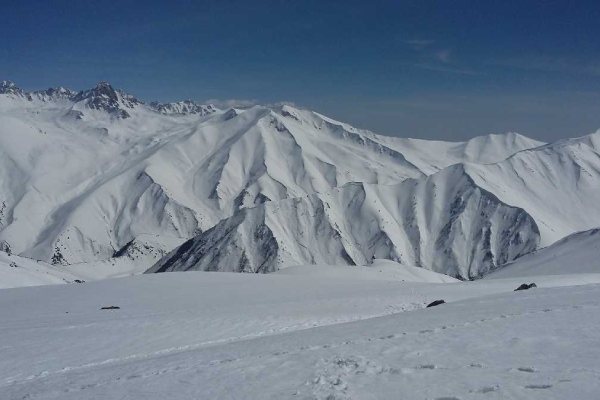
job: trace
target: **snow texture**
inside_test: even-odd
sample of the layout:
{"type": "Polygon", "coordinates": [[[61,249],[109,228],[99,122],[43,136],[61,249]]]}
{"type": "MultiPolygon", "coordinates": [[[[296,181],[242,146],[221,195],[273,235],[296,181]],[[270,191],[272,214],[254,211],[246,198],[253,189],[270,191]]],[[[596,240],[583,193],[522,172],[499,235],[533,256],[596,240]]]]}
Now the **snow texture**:
{"type": "Polygon", "coordinates": [[[600,274],[587,274],[535,277],[538,288],[513,293],[522,278],[478,280],[473,282],[441,283],[403,282],[373,268],[358,270],[351,267],[328,270],[308,266],[310,272],[303,277],[300,266],[293,276],[279,275],[186,272],[147,275],[80,284],[0,290],[2,345],[0,349],[0,398],[7,399],[206,399],[370,399],[393,398],[428,399],[596,399],[600,364],[600,338],[597,333],[600,299],[600,274]],[[424,306],[439,298],[447,303],[430,309],[424,306]],[[100,310],[111,305],[120,309],[100,310]]]}

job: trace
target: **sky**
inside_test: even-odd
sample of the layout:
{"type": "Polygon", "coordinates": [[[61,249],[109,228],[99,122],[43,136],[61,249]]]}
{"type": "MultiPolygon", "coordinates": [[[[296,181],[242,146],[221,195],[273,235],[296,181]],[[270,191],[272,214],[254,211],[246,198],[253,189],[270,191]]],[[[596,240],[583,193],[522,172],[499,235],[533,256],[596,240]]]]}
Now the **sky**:
{"type": "Polygon", "coordinates": [[[451,140],[461,140],[482,134],[514,131],[545,141],[587,134],[600,129],[600,1],[485,1],[417,1],[349,0],[163,1],[62,1],[0,0],[0,80],[7,79],[28,90],[65,86],[77,90],[89,88],[102,79],[146,101],[209,100],[219,104],[241,104],[291,102],[348,123],[386,135],[451,140]]]}

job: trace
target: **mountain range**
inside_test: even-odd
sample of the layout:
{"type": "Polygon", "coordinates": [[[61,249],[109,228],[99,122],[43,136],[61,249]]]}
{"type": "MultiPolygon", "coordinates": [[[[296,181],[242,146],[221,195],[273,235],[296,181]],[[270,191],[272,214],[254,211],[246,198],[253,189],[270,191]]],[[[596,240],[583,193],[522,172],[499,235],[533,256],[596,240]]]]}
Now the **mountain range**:
{"type": "Polygon", "coordinates": [[[545,144],[515,133],[483,135],[464,142],[446,142],[383,136],[339,122],[313,111],[287,105],[221,109],[213,105],[190,101],[148,104],[104,81],[90,89],[77,92],[62,87],[27,93],[11,82],[0,82],[0,250],[17,257],[33,259],[67,271],[97,270],[94,276],[187,270],[271,272],[298,264],[367,265],[380,258],[465,279],[476,279],[578,232],[600,227],[600,133],[545,144]]]}

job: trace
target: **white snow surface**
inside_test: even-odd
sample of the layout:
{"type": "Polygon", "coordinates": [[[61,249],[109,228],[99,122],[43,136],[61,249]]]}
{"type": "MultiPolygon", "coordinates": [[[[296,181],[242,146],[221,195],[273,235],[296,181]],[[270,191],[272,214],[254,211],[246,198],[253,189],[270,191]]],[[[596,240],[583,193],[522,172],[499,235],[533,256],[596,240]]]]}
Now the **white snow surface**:
{"type": "Polygon", "coordinates": [[[423,399],[596,399],[600,368],[600,338],[597,333],[600,315],[600,274],[576,274],[530,278],[539,288],[516,292],[512,290],[524,281],[520,278],[432,284],[365,278],[364,273],[381,274],[376,267],[358,271],[351,267],[327,270],[310,269],[304,277],[298,267],[293,276],[197,272],[152,274],[73,285],[49,286],[0,290],[0,335],[0,398],[5,399],[250,399],[367,399],[398,398],[423,399]],[[432,308],[423,308],[427,303],[442,298],[448,303],[432,308]],[[104,306],[120,306],[115,310],[100,310],[104,306]]]}
{"type": "Polygon", "coordinates": [[[496,278],[523,277],[541,275],[554,275],[592,273],[600,273],[600,229],[596,228],[588,231],[580,232],[571,235],[550,246],[524,256],[494,272],[486,276],[486,278],[496,278]]]}
{"type": "Polygon", "coordinates": [[[77,279],[81,280],[80,276],[74,274],[69,271],[59,267],[53,266],[44,262],[8,254],[0,251],[0,289],[16,287],[71,283],[77,279]]]}
{"type": "Polygon", "coordinates": [[[347,278],[371,280],[380,280],[414,282],[443,283],[457,282],[458,280],[447,275],[433,272],[422,268],[412,267],[399,264],[389,260],[375,260],[370,265],[366,266],[328,265],[317,265],[311,264],[291,266],[274,273],[278,275],[289,275],[306,277],[310,276],[316,279],[327,278],[347,278]]]}

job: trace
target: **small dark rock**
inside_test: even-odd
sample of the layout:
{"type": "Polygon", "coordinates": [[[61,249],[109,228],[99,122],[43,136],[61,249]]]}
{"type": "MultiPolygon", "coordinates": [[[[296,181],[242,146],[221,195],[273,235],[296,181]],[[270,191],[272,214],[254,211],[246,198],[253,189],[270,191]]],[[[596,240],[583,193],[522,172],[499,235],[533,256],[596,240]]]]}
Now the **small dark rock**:
{"type": "Polygon", "coordinates": [[[120,307],[118,306],[104,306],[106,307],[101,307],[101,310],[111,310],[120,309],[120,307]]]}
{"type": "Polygon", "coordinates": [[[85,282],[84,280],[76,279],[72,282],[77,283],[85,283],[85,282]]]}
{"type": "Polygon", "coordinates": [[[445,301],[440,299],[441,300],[436,300],[427,305],[426,308],[437,306],[445,303],[445,301]]]}
{"type": "Polygon", "coordinates": [[[538,286],[534,283],[527,284],[525,283],[523,284],[522,284],[517,288],[513,291],[518,291],[532,289],[530,288],[535,288],[538,286]]]}

